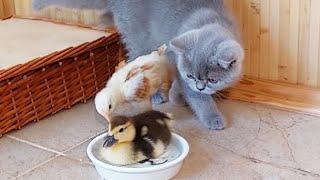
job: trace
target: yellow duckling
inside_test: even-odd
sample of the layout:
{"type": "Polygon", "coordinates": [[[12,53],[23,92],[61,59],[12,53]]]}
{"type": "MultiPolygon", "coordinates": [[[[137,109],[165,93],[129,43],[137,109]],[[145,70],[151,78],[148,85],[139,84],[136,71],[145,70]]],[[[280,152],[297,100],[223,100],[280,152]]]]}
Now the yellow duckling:
{"type": "Polygon", "coordinates": [[[171,114],[164,113],[157,111],[150,111],[131,117],[116,116],[110,121],[108,134],[104,143],[101,151],[101,155],[109,162],[113,164],[122,165],[127,165],[145,161],[145,160],[152,159],[156,158],[163,154],[166,148],[169,144],[171,139],[171,128],[173,123],[173,119],[171,114]]]}

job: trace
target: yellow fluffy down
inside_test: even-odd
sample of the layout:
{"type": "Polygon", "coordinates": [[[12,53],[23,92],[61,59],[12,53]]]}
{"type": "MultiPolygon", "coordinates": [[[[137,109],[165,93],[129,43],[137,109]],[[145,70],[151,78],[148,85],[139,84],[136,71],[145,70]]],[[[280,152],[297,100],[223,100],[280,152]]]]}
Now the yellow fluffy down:
{"type": "Polygon", "coordinates": [[[102,157],[109,162],[113,164],[120,165],[127,165],[136,163],[145,159],[147,158],[140,152],[135,153],[133,149],[133,145],[132,142],[128,142],[126,143],[122,143],[116,144],[111,147],[107,148],[102,148],[100,152],[102,157]]]}
{"type": "MultiPolygon", "coordinates": [[[[135,152],[133,148],[133,142],[126,142],[124,143],[119,143],[107,148],[101,148],[100,153],[103,158],[109,162],[113,164],[120,165],[128,165],[132,164],[137,163],[146,159],[148,158],[140,151],[135,152]]],[[[152,145],[154,149],[152,153],[153,157],[157,157],[161,156],[164,152],[165,150],[165,146],[161,140],[156,141],[158,142],[153,142],[149,139],[144,139],[147,141],[152,145]]]]}

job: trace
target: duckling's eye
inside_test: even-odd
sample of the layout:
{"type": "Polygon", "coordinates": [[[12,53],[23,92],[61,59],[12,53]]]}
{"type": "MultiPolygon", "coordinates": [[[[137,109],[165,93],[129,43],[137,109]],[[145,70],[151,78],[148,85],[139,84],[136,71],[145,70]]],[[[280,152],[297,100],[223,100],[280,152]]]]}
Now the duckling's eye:
{"type": "Polygon", "coordinates": [[[124,128],[121,128],[119,131],[119,133],[122,133],[124,130],[124,128]]]}
{"type": "Polygon", "coordinates": [[[113,105],[109,104],[109,110],[113,107],[111,106],[113,105]]]}

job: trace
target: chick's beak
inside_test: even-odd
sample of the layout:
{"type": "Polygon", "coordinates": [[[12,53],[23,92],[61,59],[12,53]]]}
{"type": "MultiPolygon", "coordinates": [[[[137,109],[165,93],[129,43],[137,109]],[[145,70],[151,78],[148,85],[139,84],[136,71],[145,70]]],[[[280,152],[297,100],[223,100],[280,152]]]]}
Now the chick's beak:
{"type": "Polygon", "coordinates": [[[110,136],[111,135],[107,135],[106,138],[105,142],[103,143],[103,147],[107,148],[105,147],[110,147],[116,143],[117,143],[117,141],[114,137],[114,135],[110,136]]]}
{"type": "Polygon", "coordinates": [[[102,116],[109,122],[111,122],[111,118],[110,114],[107,114],[107,113],[102,116]]]}

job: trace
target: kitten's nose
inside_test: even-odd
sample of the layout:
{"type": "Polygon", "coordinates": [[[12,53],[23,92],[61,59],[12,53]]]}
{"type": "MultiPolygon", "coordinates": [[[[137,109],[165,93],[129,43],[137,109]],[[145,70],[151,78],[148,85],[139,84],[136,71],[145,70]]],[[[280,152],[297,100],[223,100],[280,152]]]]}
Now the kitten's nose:
{"type": "Polygon", "coordinates": [[[199,91],[203,91],[205,89],[206,85],[203,81],[197,81],[196,83],[196,87],[199,91]]]}

